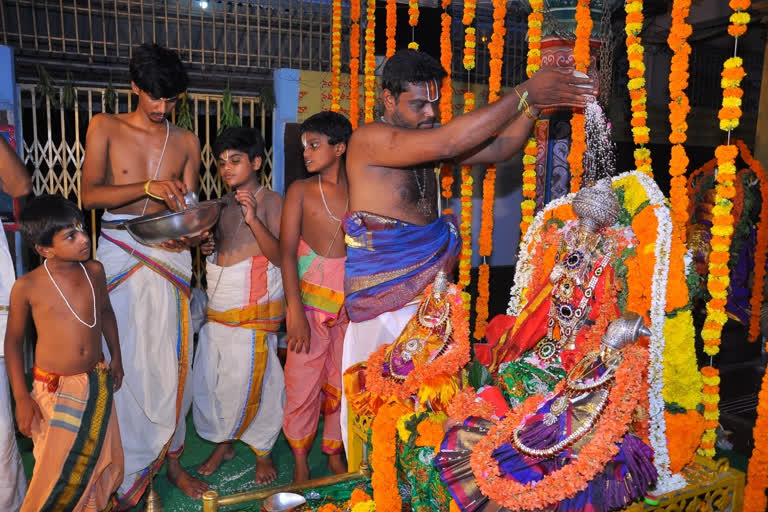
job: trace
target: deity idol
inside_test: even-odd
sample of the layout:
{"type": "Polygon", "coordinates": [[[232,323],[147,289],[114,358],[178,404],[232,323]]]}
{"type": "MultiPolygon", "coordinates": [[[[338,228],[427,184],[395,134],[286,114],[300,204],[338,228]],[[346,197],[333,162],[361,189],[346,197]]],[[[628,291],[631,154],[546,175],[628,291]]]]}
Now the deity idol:
{"type": "Polygon", "coordinates": [[[579,221],[562,228],[549,230],[552,239],[541,241],[544,245],[557,244],[554,260],[536,262],[548,271],[539,281],[530,283],[537,290],[517,317],[503,316],[495,318],[489,325],[487,332],[488,344],[475,344],[475,353],[478,360],[489,369],[511,406],[517,406],[530,395],[547,393],[566,376],[567,371],[584,351],[583,343],[587,332],[597,323],[604,325],[619,316],[618,308],[610,296],[613,285],[613,262],[624,243],[622,231],[609,229],[619,218],[620,206],[609,180],[605,179],[594,186],[582,188],[573,199],[572,206],[579,221]]]}
{"type": "Polygon", "coordinates": [[[434,463],[454,499],[462,511],[540,509],[568,512],[583,511],[597,512],[619,509],[644,496],[656,479],[652,449],[630,431],[637,406],[636,397],[643,393],[644,367],[647,363],[647,349],[632,344],[640,335],[648,336],[651,332],[643,326],[641,316],[614,319],[602,337],[600,350],[588,353],[571,368],[567,376],[556,389],[538,402],[530,415],[512,415],[496,424],[480,418],[470,418],[447,433],[434,463]]]}

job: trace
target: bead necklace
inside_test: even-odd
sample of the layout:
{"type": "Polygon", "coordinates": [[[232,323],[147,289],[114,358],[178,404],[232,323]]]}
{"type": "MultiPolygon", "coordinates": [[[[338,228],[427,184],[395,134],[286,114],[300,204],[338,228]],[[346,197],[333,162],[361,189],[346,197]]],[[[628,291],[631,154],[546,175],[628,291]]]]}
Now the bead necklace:
{"type": "Polygon", "coordinates": [[[97,322],[95,292],[91,280],[83,264],[79,262],[79,264],[83,271],[89,284],[91,291],[93,304],[94,318],[93,323],[89,324],[82,320],[80,316],[76,313],[52,276],[51,272],[47,267],[47,258],[44,262],[44,267],[51,281],[71,312],[79,322],[89,328],[94,328],[97,322]]]}

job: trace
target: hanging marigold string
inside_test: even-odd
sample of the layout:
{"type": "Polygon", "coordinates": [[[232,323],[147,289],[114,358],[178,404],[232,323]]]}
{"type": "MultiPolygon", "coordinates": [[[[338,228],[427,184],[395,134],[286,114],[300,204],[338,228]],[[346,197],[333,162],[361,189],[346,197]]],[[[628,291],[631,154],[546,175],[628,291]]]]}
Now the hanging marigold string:
{"type": "MultiPolygon", "coordinates": [[[[492,165],[487,167],[482,187],[483,191],[481,221],[479,241],[479,254],[483,259],[478,271],[478,294],[475,307],[476,314],[474,336],[478,341],[484,337],[489,314],[489,286],[490,270],[486,258],[491,255],[493,248],[493,213],[495,198],[496,167],[492,165]]],[[[506,30],[505,23],[507,10],[506,5],[506,0],[493,0],[493,30],[488,48],[490,57],[489,90],[489,103],[497,101],[501,87],[501,76],[506,30]]]]}
{"type": "Polygon", "coordinates": [[[374,74],[376,66],[375,51],[375,16],[376,0],[367,0],[365,39],[364,83],[364,119],[366,123],[373,122],[374,118],[375,94],[376,79],[374,74]]]}
{"type": "MultiPolygon", "coordinates": [[[[450,0],[442,0],[443,12],[441,16],[441,28],[440,45],[441,55],[440,59],[442,67],[446,72],[446,76],[443,80],[441,88],[441,94],[439,106],[440,114],[440,120],[443,125],[452,119],[453,109],[453,99],[451,75],[451,65],[453,56],[452,52],[451,37],[451,27],[452,19],[447,10],[450,5],[450,0]]],[[[446,199],[452,198],[452,187],[454,182],[453,173],[453,169],[450,164],[444,163],[441,167],[441,176],[442,196],[446,199]]],[[[447,207],[444,211],[450,211],[447,207]]]]}
{"type": "Polygon", "coordinates": [[[465,27],[465,33],[463,55],[463,66],[468,71],[474,69],[475,65],[476,35],[475,28],[471,26],[475,19],[476,5],[476,0],[466,0],[464,3],[464,7],[462,19],[462,23],[465,27]]]}
{"type": "Polygon", "coordinates": [[[689,75],[688,71],[691,48],[687,41],[692,32],[692,26],[686,23],[692,0],[674,0],[671,13],[672,23],[667,41],[672,53],[669,80],[670,101],[669,105],[670,111],[669,118],[671,131],[668,139],[672,145],[669,167],[671,176],[670,191],[671,214],[673,223],[673,237],[678,238],[684,245],[686,238],[686,227],[688,220],[688,206],[687,181],[685,176],[689,162],[684,146],[687,139],[687,116],[690,111],[689,100],[685,92],[688,85],[689,75]]]}
{"type": "Polygon", "coordinates": [[[340,87],[341,69],[341,39],[342,33],[341,29],[342,15],[342,4],[341,0],[332,0],[332,7],[331,47],[331,111],[336,112],[340,111],[341,91],[340,87]]]}
{"type": "MultiPolygon", "coordinates": [[[[466,289],[472,279],[470,278],[472,250],[471,239],[472,203],[473,187],[473,179],[471,174],[472,166],[461,166],[461,175],[460,196],[461,200],[460,223],[460,232],[462,244],[459,260],[459,283],[466,289]]],[[[464,113],[474,110],[475,98],[474,93],[467,91],[464,95],[465,104],[464,107],[464,113]]],[[[465,309],[469,310],[471,303],[471,297],[468,292],[462,291],[462,298],[465,309]]]]}
{"type": "Polygon", "coordinates": [[[644,146],[650,141],[649,135],[650,130],[647,124],[647,93],[645,87],[645,77],[644,50],[640,33],[643,27],[643,0],[627,0],[625,5],[626,17],[626,45],[629,64],[628,75],[629,80],[628,86],[631,103],[632,116],[631,121],[633,140],[636,146],[634,153],[636,169],[652,177],[652,172],[650,150],[644,146]]]}
{"type": "Polygon", "coordinates": [[[414,37],[414,28],[417,26],[419,18],[419,7],[418,0],[409,0],[409,7],[408,11],[409,17],[409,24],[412,28],[412,41],[408,44],[408,48],[418,50],[419,46],[417,42],[415,42],[414,37]]]}
{"type": "MultiPolygon", "coordinates": [[[[590,52],[589,41],[593,26],[590,9],[590,0],[578,0],[575,15],[577,24],[575,29],[576,39],[574,46],[574,65],[576,70],[586,74],[590,63],[590,52]]],[[[567,159],[569,163],[571,178],[571,193],[579,190],[584,171],[583,164],[583,156],[586,149],[585,116],[584,112],[574,112],[571,121],[571,146],[567,159]]]]}
{"type": "MultiPolygon", "coordinates": [[[[730,282],[729,264],[731,243],[734,230],[734,219],[732,213],[735,192],[734,181],[736,174],[735,160],[738,155],[738,147],[730,143],[731,131],[737,127],[742,113],[740,106],[743,93],[740,83],[746,74],[742,66],[742,59],[736,56],[739,35],[735,35],[734,56],[726,60],[723,65],[721,84],[723,91],[722,107],[718,114],[721,130],[727,131],[727,142],[714,150],[717,163],[715,197],[715,204],[712,209],[711,248],[708,267],[707,286],[710,296],[706,309],[707,313],[701,333],[705,353],[711,356],[718,354],[721,341],[722,329],[727,320],[726,307],[730,282]]],[[[705,386],[703,400],[705,407],[705,429],[699,450],[702,455],[713,457],[715,453],[716,430],[719,418],[719,386],[705,386]]],[[[749,7],[749,1],[741,0],[732,0],[730,4],[736,14],[749,7]]],[[[718,370],[710,365],[702,369],[702,375],[717,375],[718,370]]],[[[765,487],[759,492],[764,493],[765,487]]],[[[751,508],[747,510],[759,510],[751,508]]]]}
{"type": "MultiPolygon", "coordinates": [[[[536,180],[536,166],[537,144],[536,139],[533,134],[527,141],[524,149],[523,164],[523,184],[521,208],[521,222],[520,227],[521,239],[525,234],[535,214],[536,180]]],[[[543,0],[528,0],[532,11],[528,17],[528,27],[527,31],[528,41],[528,48],[526,73],[529,78],[541,68],[541,45],[543,14],[543,0]]]]}
{"type": "Polygon", "coordinates": [[[359,121],[359,81],[360,49],[360,0],[350,0],[350,18],[351,22],[350,37],[350,105],[349,109],[350,119],[353,129],[357,128],[359,121]]]}
{"type": "Polygon", "coordinates": [[[753,284],[750,302],[751,312],[749,330],[749,340],[753,342],[758,340],[760,336],[759,327],[761,305],[763,304],[766,272],[766,262],[768,255],[768,175],[760,162],[755,159],[744,142],[736,139],[736,144],[739,149],[741,158],[754,173],[759,181],[762,208],[756,228],[757,237],[755,251],[753,284]]]}
{"type": "Polygon", "coordinates": [[[385,54],[387,59],[391,57],[396,51],[396,41],[395,37],[396,33],[397,17],[396,11],[397,7],[396,0],[386,0],[386,52],[385,54]]]}

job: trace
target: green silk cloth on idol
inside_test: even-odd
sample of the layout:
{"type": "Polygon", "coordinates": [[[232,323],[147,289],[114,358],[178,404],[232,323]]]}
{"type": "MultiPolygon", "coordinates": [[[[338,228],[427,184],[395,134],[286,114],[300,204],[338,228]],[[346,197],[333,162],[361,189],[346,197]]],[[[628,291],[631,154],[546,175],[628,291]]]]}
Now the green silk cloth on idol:
{"type": "Polygon", "coordinates": [[[535,394],[543,395],[552,391],[557,384],[566,377],[566,372],[563,368],[559,354],[554,355],[547,361],[541,360],[537,355],[536,346],[534,349],[524,354],[522,358],[502,364],[496,377],[496,383],[501,390],[511,408],[518,406],[526,399],[535,394]]]}
{"type": "Polygon", "coordinates": [[[410,446],[398,439],[397,446],[397,458],[401,476],[411,486],[411,511],[419,512],[447,511],[452,499],[445,486],[440,479],[439,474],[433,467],[434,447],[421,447],[414,445],[410,446]]]}

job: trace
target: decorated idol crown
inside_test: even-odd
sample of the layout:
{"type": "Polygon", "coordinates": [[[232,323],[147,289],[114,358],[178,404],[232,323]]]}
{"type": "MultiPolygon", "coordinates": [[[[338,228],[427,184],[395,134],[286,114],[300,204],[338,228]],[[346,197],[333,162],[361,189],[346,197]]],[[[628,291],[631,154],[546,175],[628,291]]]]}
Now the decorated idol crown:
{"type": "Polygon", "coordinates": [[[643,324],[643,317],[634,314],[626,315],[611,322],[605,332],[601,340],[602,347],[616,351],[620,350],[625,346],[636,341],[639,336],[651,336],[651,331],[643,324]]]}
{"type": "Polygon", "coordinates": [[[613,225],[619,219],[620,206],[617,198],[610,184],[610,179],[603,179],[593,186],[581,188],[576,194],[572,202],[572,206],[575,213],[578,217],[581,225],[592,231],[613,225]]]}

